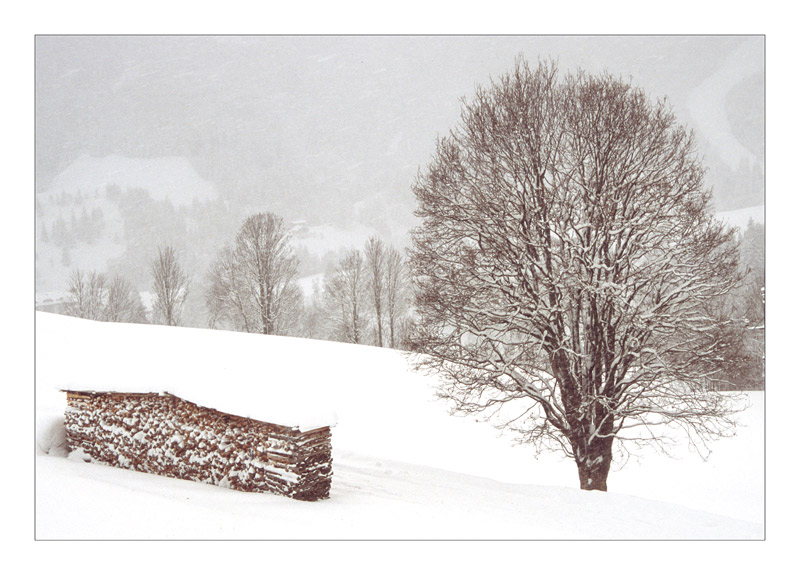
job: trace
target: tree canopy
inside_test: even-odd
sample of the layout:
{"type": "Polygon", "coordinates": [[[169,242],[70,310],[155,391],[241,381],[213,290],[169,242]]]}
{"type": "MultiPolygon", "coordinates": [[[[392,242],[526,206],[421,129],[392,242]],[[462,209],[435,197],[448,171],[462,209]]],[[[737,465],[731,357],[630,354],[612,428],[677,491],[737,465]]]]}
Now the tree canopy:
{"type": "Polygon", "coordinates": [[[151,264],[153,299],[153,322],[171,326],[179,325],[182,308],[188,296],[190,281],[179,261],[177,253],[174,247],[168,246],[163,247],[159,246],[157,256],[152,260],[151,264]]]}
{"type": "Polygon", "coordinates": [[[227,246],[222,249],[209,274],[210,287],[205,299],[211,315],[210,327],[229,325],[238,330],[266,334],[285,334],[296,319],[297,311],[302,305],[302,294],[296,282],[298,260],[290,243],[290,237],[284,226],[282,218],[272,213],[259,213],[246,218],[239,229],[233,246],[227,246]]]}

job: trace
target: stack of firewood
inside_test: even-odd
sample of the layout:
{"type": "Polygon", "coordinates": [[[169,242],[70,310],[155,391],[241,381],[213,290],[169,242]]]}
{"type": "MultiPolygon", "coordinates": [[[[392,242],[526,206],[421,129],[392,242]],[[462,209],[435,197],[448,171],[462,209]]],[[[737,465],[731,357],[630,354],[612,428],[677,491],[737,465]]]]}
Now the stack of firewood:
{"type": "Polygon", "coordinates": [[[332,473],[331,434],[329,426],[307,431],[232,415],[202,407],[169,394],[67,391],[66,432],[69,447],[85,459],[144,472],[214,484],[244,491],[279,493],[296,499],[313,501],[329,497],[332,473]]]}

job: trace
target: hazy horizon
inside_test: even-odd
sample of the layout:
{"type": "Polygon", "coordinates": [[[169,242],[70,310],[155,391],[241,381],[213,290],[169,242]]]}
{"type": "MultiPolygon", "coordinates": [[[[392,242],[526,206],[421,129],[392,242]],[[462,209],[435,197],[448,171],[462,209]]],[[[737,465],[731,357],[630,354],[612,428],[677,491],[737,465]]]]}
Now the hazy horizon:
{"type": "Polygon", "coordinates": [[[415,221],[412,182],[431,158],[437,137],[446,135],[459,119],[462,99],[470,99],[477,88],[509,71],[520,54],[530,62],[553,57],[563,72],[611,73],[643,89],[652,99],[667,98],[679,121],[696,132],[699,153],[705,157],[718,212],[764,204],[764,36],[36,36],[36,110],[37,292],[63,290],[68,270],[77,267],[124,273],[142,290],[155,242],[169,242],[182,249],[193,275],[201,279],[216,251],[231,239],[243,216],[260,211],[272,211],[294,225],[297,247],[305,250],[304,276],[321,272],[336,252],[375,234],[402,248],[415,221]],[[57,199],[65,194],[80,198],[72,203],[57,199]],[[147,193],[126,195],[134,187],[147,193]]]}

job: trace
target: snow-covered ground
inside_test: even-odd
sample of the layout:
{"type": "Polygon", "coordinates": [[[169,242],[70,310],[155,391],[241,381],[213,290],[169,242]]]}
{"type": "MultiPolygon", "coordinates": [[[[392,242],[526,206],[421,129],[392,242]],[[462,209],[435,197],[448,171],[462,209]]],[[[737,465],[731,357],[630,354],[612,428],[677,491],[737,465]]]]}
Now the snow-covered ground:
{"type": "Polygon", "coordinates": [[[410,369],[406,356],[396,351],[319,341],[157,326],[105,324],[36,312],[37,447],[36,468],[36,536],[40,539],[597,539],[760,539],[764,537],[764,394],[750,393],[751,407],[744,412],[737,437],[719,442],[706,463],[687,449],[674,451],[672,459],[651,451],[610,474],[608,493],[580,492],[573,463],[551,454],[535,459],[529,446],[515,446],[488,424],[448,415],[445,404],[435,398],[435,379],[410,369]],[[166,390],[206,406],[243,415],[274,420],[337,415],[333,434],[334,476],[330,500],[310,504],[272,495],[246,493],[82,462],[66,456],[63,446],[63,395],[58,388],[166,390]]]}

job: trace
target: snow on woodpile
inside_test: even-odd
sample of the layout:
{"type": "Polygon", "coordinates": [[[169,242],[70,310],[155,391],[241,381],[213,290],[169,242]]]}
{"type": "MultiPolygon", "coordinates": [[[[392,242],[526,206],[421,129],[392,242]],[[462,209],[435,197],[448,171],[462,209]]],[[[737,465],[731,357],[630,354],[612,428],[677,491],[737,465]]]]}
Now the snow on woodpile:
{"type": "Polygon", "coordinates": [[[307,393],[308,383],[301,364],[288,376],[277,373],[270,365],[275,360],[273,347],[264,343],[282,338],[247,334],[215,332],[199,329],[97,322],[41,312],[36,313],[37,380],[50,392],[65,389],[101,392],[130,393],[169,393],[190,402],[234,415],[305,431],[336,425],[336,414],[329,399],[307,393]],[[216,347],[221,334],[227,342],[224,351],[216,347]]]}
{"type": "Polygon", "coordinates": [[[278,493],[299,500],[315,501],[329,497],[331,481],[331,433],[328,427],[302,432],[297,429],[235,416],[199,406],[169,394],[143,393],[105,393],[68,391],[65,423],[67,444],[73,455],[91,461],[133,470],[228,487],[242,491],[278,493]]]}

